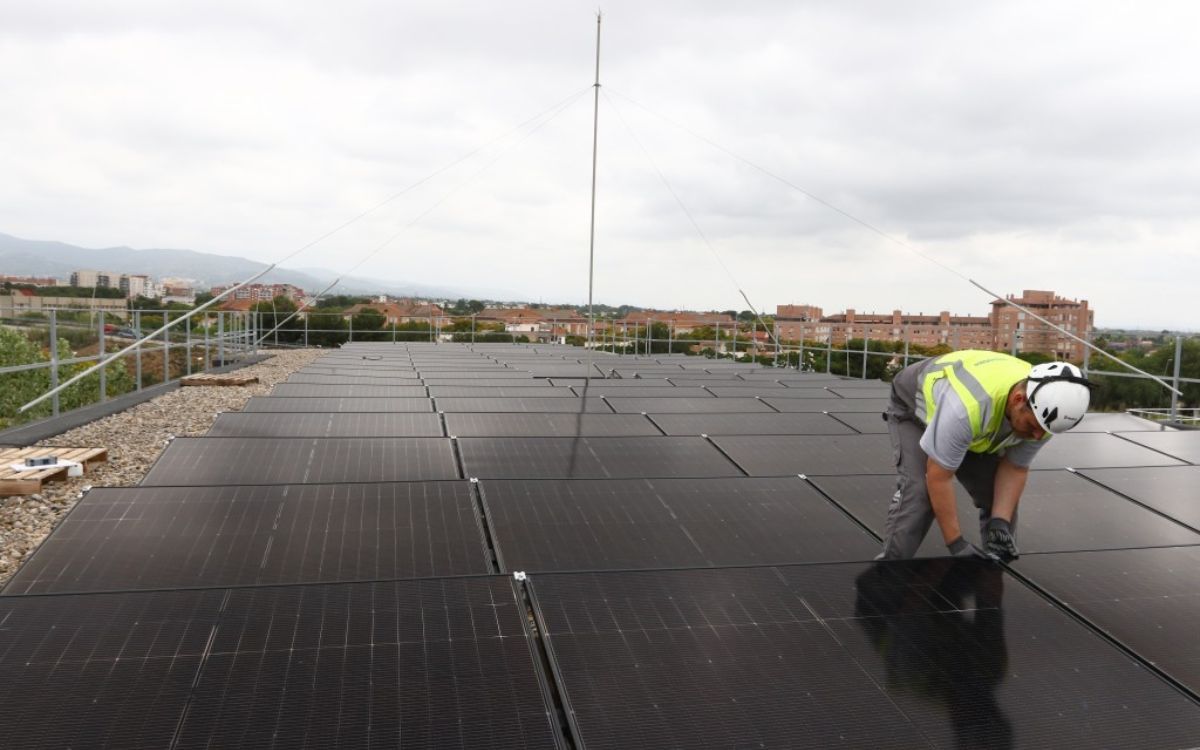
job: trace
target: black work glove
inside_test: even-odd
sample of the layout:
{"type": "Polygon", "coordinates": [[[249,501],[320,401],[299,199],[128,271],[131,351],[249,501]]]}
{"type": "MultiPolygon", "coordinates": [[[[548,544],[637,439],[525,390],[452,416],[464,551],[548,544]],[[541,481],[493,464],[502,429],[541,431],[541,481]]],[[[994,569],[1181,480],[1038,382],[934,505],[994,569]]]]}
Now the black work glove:
{"type": "Polygon", "coordinates": [[[995,562],[997,558],[989,552],[982,550],[970,542],[960,536],[947,544],[947,548],[953,557],[961,559],[980,559],[995,562]]]}
{"type": "Polygon", "coordinates": [[[1019,552],[1011,528],[1010,522],[1000,518],[991,518],[985,526],[985,549],[1002,561],[1007,562],[1019,558],[1019,552]]]}

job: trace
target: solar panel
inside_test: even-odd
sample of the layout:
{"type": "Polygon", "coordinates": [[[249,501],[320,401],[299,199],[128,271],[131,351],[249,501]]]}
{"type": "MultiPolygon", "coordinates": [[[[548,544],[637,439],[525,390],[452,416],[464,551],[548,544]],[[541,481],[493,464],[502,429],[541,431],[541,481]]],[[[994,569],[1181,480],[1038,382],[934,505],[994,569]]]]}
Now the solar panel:
{"type": "Polygon", "coordinates": [[[1196,529],[1200,529],[1200,504],[1197,500],[1197,489],[1200,485],[1200,467],[1181,466],[1175,467],[1106,469],[1087,469],[1079,473],[1196,529]]]}
{"type": "Polygon", "coordinates": [[[403,377],[394,372],[386,377],[380,377],[345,375],[297,374],[290,375],[287,382],[292,383],[345,385],[366,385],[370,386],[399,385],[415,386],[420,385],[416,372],[411,373],[411,377],[403,377]]]}
{"type": "Polygon", "coordinates": [[[1178,465],[1182,462],[1115,436],[1101,433],[1081,434],[1066,433],[1054,436],[1038,452],[1032,465],[1033,469],[1063,468],[1067,467],[1078,468],[1122,467],[1178,465]]]}
{"type": "Polygon", "coordinates": [[[523,373],[518,373],[511,377],[500,377],[493,375],[470,377],[446,377],[442,375],[422,375],[425,384],[432,386],[451,386],[492,387],[542,387],[537,384],[548,385],[545,381],[536,380],[523,373]]]}
{"type": "Polygon", "coordinates": [[[1152,431],[1173,431],[1173,428],[1166,427],[1160,424],[1125,413],[1103,413],[1089,412],[1071,431],[1077,433],[1085,432],[1152,431]]]}
{"type": "Polygon", "coordinates": [[[447,413],[460,412],[495,413],[515,412],[528,413],[577,413],[582,410],[599,413],[612,413],[612,410],[604,400],[597,398],[543,398],[526,397],[522,398],[436,398],[436,408],[447,413]]]}
{"type": "Polygon", "coordinates": [[[585,384],[594,389],[600,387],[616,390],[623,390],[630,389],[639,390],[653,388],[657,390],[676,388],[671,381],[664,379],[635,379],[597,378],[588,380],[581,378],[554,378],[550,381],[557,386],[569,386],[581,389],[585,384]]]}
{"type": "Polygon", "coordinates": [[[773,410],[760,400],[752,398],[661,398],[610,396],[605,399],[617,413],[695,413],[700,414],[754,412],[772,412],[773,410]]]}
{"type": "Polygon", "coordinates": [[[1136,432],[1120,436],[1127,440],[1193,464],[1200,464],[1200,430],[1186,430],[1173,432],[1136,432]]]}
{"type": "Polygon", "coordinates": [[[651,415],[652,420],[668,435],[815,435],[851,434],[855,432],[825,414],[801,414],[757,413],[753,414],[677,414],[651,415]]]}
{"type": "Polygon", "coordinates": [[[440,416],[430,413],[235,413],[220,414],[207,434],[208,437],[270,437],[291,438],[314,437],[443,437],[440,416]]]}
{"type": "Polygon", "coordinates": [[[882,417],[882,413],[878,412],[837,412],[830,415],[839,422],[847,425],[862,434],[888,434],[888,424],[882,417]]]}
{"type": "Polygon", "coordinates": [[[305,367],[295,372],[306,375],[333,376],[348,376],[378,378],[401,377],[407,379],[411,377],[409,373],[414,371],[410,368],[403,368],[395,367],[383,368],[305,367]]]}
{"type": "MultiPolygon", "coordinates": [[[[1200,568],[1200,547],[1185,547],[1031,556],[1020,560],[1020,570],[1034,582],[1132,650],[1196,692],[1200,692],[1200,655],[1195,646],[1196,623],[1200,618],[1200,587],[1196,573],[1200,568]]],[[[1105,676],[1115,686],[1116,678],[1105,676]]]]}
{"type": "Polygon", "coordinates": [[[871,559],[878,551],[878,543],[800,479],[755,479],[743,477],[726,479],[575,480],[482,480],[481,490],[505,570],[554,571],[706,566],[871,559]]]}
{"type": "Polygon", "coordinates": [[[891,393],[890,387],[869,387],[849,388],[839,385],[829,387],[829,392],[833,393],[847,399],[857,399],[870,398],[874,399],[883,398],[889,398],[891,393]]]}
{"type": "Polygon", "coordinates": [[[385,398],[420,398],[428,395],[425,387],[421,385],[393,386],[341,385],[288,383],[278,383],[272,388],[271,395],[278,397],[320,397],[385,398]]]}
{"type": "Polygon", "coordinates": [[[206,644],[216,625],[224,591],[183,591],[95,596],[0,597],[0,723],[1,744],[10,748],[168,748],[188,702],[190,689],[200,669],[206,644]]]}
{"type": "Polygon", "coordinates": [[[460,481],[352,484],[162,488],[100,488],[91,490],[14,578],[5,593],[39,593],[393,579],[490,573],[487,552],[469,483],[460,481]]]}
{"type": "Polygon", "coordinates": [[[803,474],[822,475],[885,473],[895,469],[890,440],[886,435],[830,435],[826,436],[722,436],[713,438],[713,442],[751,476],[777,476],[803,474]]]}
{"type": "Polygon", "coordinates": [[[624,437],[537,438],[518,437],[514,438],[459,438],[458,443],[467,476],[483,478],[607,478],[740,476],[741,472],[705,440],[695,437],[624,437]]]}
{"type": "Polygon", "coordinates": [[[336,412],[428,412],[433,410],[433,403],[429,398],[345,397],[251,397],[243,408],[243,412],[269,412],[284,413],[317,412],[323,413],[336,412]]]}
{"type": "Polygon", "coordinates": [[[583,745],[590,748],[813,747],[1003,747],[1015,744],[1052,747],[1185,746],[1200,732],[1200,707],[1039,597],[1007,580],[999,569],[937,559],[900,565],[854,564],[708,570],[531,575],[530,585],[565,701],[583,745]]]}
{"type": "Polygon", "coordinates": [[[713,394],[701,387],[651,387],[641,388],[631,387],[611,388],[611,384],[618,381],[605,380],[586,386],[575,386],[570,389],[580,397],[586,393],[588,397],[602,397],[611,396],[625,398],[699,398],[710,399],[714,398],[713,394]]]}
{"type": "Polygon", "coordinates": [[[462,437],[499,437],[506,436],[569,437],[577,435],[600,436],[657,436],[663,434],[645,416],[629,414],[579,413],[575,414],[557,413],[498,413],[494,414],[452,413],[445,416],[448,435],[462,437]]]}
{"type": "MultiPolygon", "coordinates": [[[[1179,544],[1200,544],[1200,535],[1141,507],[1108,490],[1070,472],[1062,471],[1031,472],[1019,506],[1017,544],[1022,553],[1054,552],[1092,549],[1125,548],[1179,544]]],[[[867,476],[813,476],[812,482],[866,526],[882,537],[890,501],[897,485],[896,475],[867,476]]],[[[966,490],[956,483],[957,514],[963,535],[973,542],[979,543],[978,512],[966,490]]],[[[921,556],[941,556],[947,554],[942,534],[935,523],[917,553],[921,556]]]]}
{"type": "Polygon", "coordinates": [[[303,438],[289,439],[267,438],[205,438],[176,438],[164,451],[141,483],[145,486],[248,484],[265,484],[410,481],[449,479],[459,478],[449,439],[434,438],[303,438]]]}
{"type": "Polygon", "coordinates": [[[819,387],[799,387],[784,385],[780,384],[780,387],[769,387],[769,394],[777,398],[787,398],[791,399],[802,398],[809,399],[842,400],[842,397],[825,388],[819,387]]]}
{"type": "Polygon", "coordinates": [[[506,579],[478,578],[232,590],[177,740],[179,749],[260,747],[320,749],[337,747],[468,748],[556,748],[556,728],[552,726],[524,623],[525,613],[506,579]]]}
{"type": "Polygon", "coordinates": [[[806,398],[777,398],[773,396],[763,397],[764,401],[775,409],[782,412],[803,412],[826,411],[833,413],[871,413],[880,414],[888,408],[889,399],[839,399],[835,400],[806,398]]]}
{"type": "Polygon", "coordinates": [[[434,397],[469,398],[522,398],[526,397],[549,398],[575,398],[576,394],[569,388],[549,386],[546,381],[532,381],[528,384],[523,381],[518,386],[510,387],[487,386],[483,387],[467,386],[429,386],[429,394],[434,397]]]}

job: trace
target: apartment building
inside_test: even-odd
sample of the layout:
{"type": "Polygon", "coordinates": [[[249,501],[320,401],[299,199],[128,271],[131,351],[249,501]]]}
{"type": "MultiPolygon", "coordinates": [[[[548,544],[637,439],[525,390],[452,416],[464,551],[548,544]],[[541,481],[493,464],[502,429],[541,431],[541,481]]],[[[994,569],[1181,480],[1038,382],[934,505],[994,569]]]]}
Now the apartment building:
{"type": "Polygon", "coordinates": [[[676,335],[689,333],[696,329],[705,327],[716,328],[732,331],[736,323],[735,318],[726,314],[714,312],[667,311],[634,311],[616,322],[618,326],[630,329],[656,323],[667,325],[676,335]]]}
{"type": "MultiPolygon", "coordinates": [[[[290,284],[264,284],[254,283],[242,287],[233,292],[232,299],[237,300],[269,301],[280,296],[284,296],[299,302],[305,298],[305,291],[290,284]]],[[[213,296],[219,295],[230,289],[232,285],[211,287],[210,292],[213,296]]]]}
{"type": "MultiPolygon", "coordinates": [[[[1079,361],[1083,359],[1085,348],[1083,344],[1068,338],[1041,322],[1001,300],[992,301],[991,321],[995,331],[995,349],[1018,352],[1038,352],[1052,355],[1059,359],[1079,361]]],[[[1089,340],[1094,327],[1094,311],[1090,309],[1088,301],[1064,298],[1049,290],[1024,290],[1020,296],[1007,295],[1006,299],[1017,303],[1077,336],[1089,340]]]]}
{"type": "Polygon", "coordinates": [[[9,283],[22,285],[41,286],[59,286],[60,283],[58,279],[53,277],[42,277],[11,275],[6,275],[0,274],[0,283],[9,283]]]}

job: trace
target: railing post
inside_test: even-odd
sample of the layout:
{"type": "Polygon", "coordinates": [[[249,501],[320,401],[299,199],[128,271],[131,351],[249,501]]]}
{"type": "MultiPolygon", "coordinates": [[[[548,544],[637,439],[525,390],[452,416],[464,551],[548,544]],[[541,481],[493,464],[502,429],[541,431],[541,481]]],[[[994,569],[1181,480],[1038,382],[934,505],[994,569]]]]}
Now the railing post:
{"type": "MultiPolygon", "coordinates": [[[[1176,336],[1175,345],[1173,380],[1172,385],[1178,392],[1180,382],[1183,336],[1176,336]]],[[[1172,391],[1169,419],[1172,422],[1177,421],[1178,411],[1178,393],[1172,391]]]]}
{"type": "Polygon", "coordinates": [[[309,346],[309,321],[307,313],[303,313],[304,327],[304,344],[306,348],[309,346]]]}
{"type": "MultiPolygon", "coordinates": [[[[58,388],[59,380],[58,349],[57,344],[57,309],[50,309],[49,336],[49,344],[51,378],[51,389],[58,388]]],[[[58,416],[60,412],[60,404],[59,395],[56,393],[52,398],[52,415],[58,416]]]]}
{"type": "MultiPolygon", "coordinates": [[[[135,366],[136,388],[139,392],[143,386],[142,363],[142,347],[140,344],[135,350],[135,366]]],[[[134,329],[137,339],[141,339],[141,310],[135,310],[133,320],[134,329]]]]}
{"type": "Polygon", "coordinates": [[[218,358],[221,367],[225,365],[225,318],[224,311],[218,311],[217,316],[217,338],[218,358]]]}
{"type": "Polygon", "coordinates": [[[826,374],[831,374],[832,344],[833,330],[831,324],[827,338],[826,374]]]}
{"type": "Polygon", "coordinates": [[[905,369],[909,364],[910,342],[910,327],[905,325],[904,332],[904,357],[903,362],[905,369]]]}
{"type": "Polygon", "coordinates": [[[804,372],[804,350],[805,346],[804,331],[804,327],[802,323],[799,327],[799,345],[797,367],[798,371],[804,372]]]}
{"type": "MultiPolygon", "coordinates": [[[[105,320],[105,314],[102,310],[99,316],[100,322],[98,332],[98,339],[99,347],[98,351],[99,361],[103,361],[106,353],[105,320]]],[[[107,375],[106,377],[107,366],[99,368],[99,399],[100,403],[104,403],[107,399],[107,375]]]]}
{"type": "Polygon", "coordinates": [[[185,356],[186,360],[185,369],[185,375],[192,375],[192,332],[193,320],[188,319],[185,334],[185,356]]]}
{"type": "Polygon", "coordinates": [[[471,342],[473,346],[476,342],[476,314],[473,313],[471,317],[471,342]]]}
{"type": "Polygon", "coordinates": [[[204,341],[203,354],[204,362],[203,371],[207,372],[211,366],[211,361],[210,332],[206,314],[204,324],[204,341]]]}
{"type": "Polygon", "coordinates": [[[348,319],[348,343],[353,343],[353,316],[351,315],[348,319]]]}
{"type": "Polygon", "coordinates": [[[169,357],[170,353],[169,330],[167,326],[169,323],[169,311],[163,310],[163,317],[164,328],[163,333],[163,369],[164,375],[163,382],[166,383],[170,381],[170,366],[169,357]]]}
{"type": "Polygon", "coordinates": [[[860,379],[867,380],[867,360],[869,348],[869,336],[868,329],[864,327],[863,355],[862,378],[860,379]]]}
{"type": "MultiPolygon", "coordinates": [[[[1090,355],[1091,347],[1086,345],[1083,348],[1083,360],[1082,373],[1085,378],[1087,378],[1089,373],[1090,355]]],[[[1090,342],[1092,333],[1089,329],[1088,330],[1085,323],[1084,335],[1083,337],[1086,342],[1090,342]]]]}
{"type": "Polygon", "coordinates": [[[714,351],[714,358],[719,358],[720,354],[720,321],[721,320],[717,319],[716,324],[715,338],[714,351]]]}

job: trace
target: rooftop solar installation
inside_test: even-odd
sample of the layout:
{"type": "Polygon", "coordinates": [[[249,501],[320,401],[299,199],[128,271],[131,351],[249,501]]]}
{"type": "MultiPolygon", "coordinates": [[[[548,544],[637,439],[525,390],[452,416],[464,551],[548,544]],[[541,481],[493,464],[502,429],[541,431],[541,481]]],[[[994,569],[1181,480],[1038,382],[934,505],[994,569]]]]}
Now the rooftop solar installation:
{"type": "Polygon", "coordinates": [[[718,436],[711,439],[717,446],[751,476],[820,475],[845,475],[893,472],[895,466],[889,437],[885,435],[825,435],[819,436],[718,436]]]}
{"type": "Polygon", "coordinates": [[[420,398],[429,395],[426,388],[420,384],[398,386],[392,385],[373,386],[369,385],[337,385],[292,383],[284,382],[274,386],[271,391],[271,396],[284,397],[357,397],[382,398],[420,398]]]}
{"type": "MultiPolygon", "coordinates": [[[[1200,534],[1144,508],[1109,490],[1071,472],[1059,471],[1032,471],[1018,508],[1016,539],[1021,554],[1099,549],[1129,548],[1200,543],[1200,534]]],[[[863,524],[882,537],[890,502],[897,486],[896,475],[866,475],[862,476],[813,476],[811,481],[863,524]]],[[[967,491],[956,483],[957,515],[964,538],[980,543],[979,513],[967,491]]],[[[946,548],[940,531],[935,523],[918,551],[922,557],[945,556],[946,548]]]]}
{"type": "Polygon", "coordinates": [[[1186,430],[1171,432],[1136,432],[1121,435],[1124,439],[1152,449],[1192,464],[1200,464],[1200,430],[1186,430]]]}
{"type": "Polygon", "coordinates": [[[741,472],[707,441],[697,437],[580,437],[576,438],[459,438],[458,443],[467,477],[486,478],[578,478],[707,477],[740,476],[741,472]]]}
{"type": "Polygon", "coordinates": [[[1173,428],[1125,413],[1107,413],[1089,412],[1071,431],[1076,433],[1087,432],[1124,432],[1131,431],[1172,432],[1173,428]]]}
{"type": "Polygon", "coordinates": [[[98,488],[90,491],[10,583],[4,593],[43,593],[350,581],[483,574],[492,572],[474,499],[467,481],[322,485],[132,488],[98,488]]]}
{"type": "Polygon", "coordinates": [[[1200,706],[1035,594],[1014,583],[998,568],[940,559],[903,564],[855,564],[681,571],[531,574],[529,583],[567,711],[583,745],[590,748],[843,747],[874,748],[1014,746],[1018,736],[1023,746],[1088,748],[1187,746],[1200,731],[1200,706]]]}
{"type": "Polygon", "coordinates": [[[428,412],[434,410],[430,398],[415,397],[251,397],[243,408],[243,412],[318,412],[322,413],[335,412],[428,412]]]}
{"type": "Polygon", "coordinates": [[[451,436],[464,437],[493,437],[516,436],[542,437],[601,436],[657,436],[663,433],[644,415],[592,413],[581,412],[576,414],[556,413],[496,413],[490,414],[468,413],[449,413],[445,415],[446,432],[451,436]]]}
{"type": "Polygon", "coordinates": [[[220,413],[207,435],[209,437],[272,437],[285,438],[320,437],[444,437],[440,417],[432,413],[373,413],[220,413]]]}
{"type": "Polygon", "coordinates": [[[1083,469],[1080,474],[1155,510],[1200,531],[1200,467],[1179,466],[1175,467],[1120,469],[1083,469]]]}
{"type": "Polygon", "coordinates": [[[1200,651],[1196,647],[1196,626],[1200,613],[1200,546],[1089,552],[1070,554],[1032,556],[1020,559],[1019,570],[1040,587],[1148,661],[1155,664],[1195,693],[1200,693],[1200,651]]]}
{"type": "Polygon", "coordinates": [[[710,398],[684,397],[680,398],[607,396],[606,400],[617,413],[696,413],[694,414],[773,412],[771,408],[760,400],[753,398],[710,398]]]}
{"type": "Polygon", "coordinates": [[[763,401],[775,409],[782,412],[802,412],[825,411],[832,413],[869,413],[882,414],[888,407],[889,399],[838,399],[834,400],[819,398],[778,398],[772,395],[763,397],[763,401]]]}
{"type": "Polygon", "coordinates": [[[483,480],[481,490],[504,570],[555,571],[710,566],[873,559],[880,545],[803,481],[795,478],[763,479],[741,478],[721,479],[575,480],[483,480]]]}
{"type": "MultiPolygon", "coordinates": [[[[218,417],[208,437],[173,439],[140,486],[87,491],[0,594],[0,747],[266,747],[555,748],[978,747],[1193,747],[1200,736],[1200,659],[1192,646],[1200,559],[1200,467],[1184,463],[1193,443],[1121,415],[1088,415],[1083,430],[1055,437],[1041,452],[1048,468],[1031,473],[1017,522],[1018,561],[985,567],[946,558],[939,528],[930,529],[920,562],[872,563],[896,481],[885,423],[887,383],[675,354],[632,357],[562,345],[356,342],[327,352],[272,393],[218,417]]],[[[960,487],[957,510],[967,538],[978,539],[977,511],[960,487]]]]}
{"type": "Polygon", "coordinates": [[[778,413],[742,413],[738,414],[654,414],[649,416],[667,435],[821,435],[854,434],[853,430],[825,414],[813,413],[782,414],[778,413]]]}
{"type": "Polygon", "coordinates": [[[181,719],[185,716],[191,689],[200,672],[206,648],[218,620],[224,591],[174,591],[170,592],[64,597],[0,597],[0,702],[0,741],[7,748],[169,748],[181,719]]]}
{"type": "Polygon", "coordinates": [[[1033,469],[1159,466],[1180,465],[1184,462],[1113,435],[1101,433],[1066,433],[1053,436],[1038,452],[1032,465],[1033,469]]]}
{"type": "Polygon", "coordinates": [[[320,749],[347,747],[550,749],[559,747],[524,623],[525,616],[508,579],[482,578],[237,589],[230,592],[178,735],[178,748],[235,748],[258,747],[320,749]]]}
{"type": "Polygon", "coordinates": [[[581,411],[601,413],[613,413],[611,409],[604,399],[592,398],[518,397],[516,398],[437,398],[435,403],[438,410],[448,413],[456,412],[501,413],[511,412],[520,413],[577,413],[581,411]]]}
{"type": "Polygon", "coordinates": [[[318,483],[412,481],[454,479],[459,478],[449,439],[435,438],[177,438],[167,447],[141,483],[145,486],[318,483]]]}

